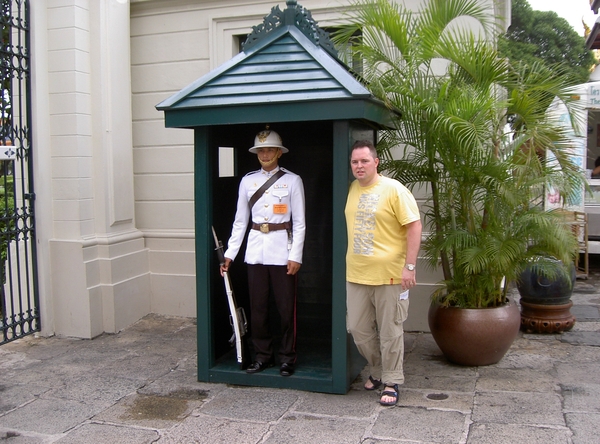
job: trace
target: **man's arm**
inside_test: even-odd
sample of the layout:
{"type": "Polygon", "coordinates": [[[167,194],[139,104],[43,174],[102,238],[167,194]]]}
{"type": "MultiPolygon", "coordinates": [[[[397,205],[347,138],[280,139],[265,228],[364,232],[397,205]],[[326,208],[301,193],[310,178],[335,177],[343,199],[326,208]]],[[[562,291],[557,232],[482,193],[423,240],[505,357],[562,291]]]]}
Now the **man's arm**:
{"type": "Polygon", "coordinates": [[[409,263],[416,264],[420,247],[422,232],[422,225],[421,220],[418,220],[406,225],[407,235],[407,246],[406,259],[405,263],[409,263]]]}
{"type": "MultiPolygon", "coordinates": [[[[405,226],[407,233],[407,250],[405,263],[416,264],[420,247],[422,230],[422,224],[420,219],[405,226]]],[[[404,267],[402,271],[402,285],[405,290],[413,287],[416,285],[416,269],[412,271],[409,270],[404,267]]]]}

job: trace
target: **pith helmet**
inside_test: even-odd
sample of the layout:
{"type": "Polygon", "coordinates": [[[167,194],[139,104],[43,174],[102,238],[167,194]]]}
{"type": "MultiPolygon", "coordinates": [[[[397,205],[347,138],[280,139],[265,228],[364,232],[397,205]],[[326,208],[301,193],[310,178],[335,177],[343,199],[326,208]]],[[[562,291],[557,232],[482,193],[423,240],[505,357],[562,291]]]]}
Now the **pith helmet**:
{"type": "Polygon", "coordinates": [[[290,150],[283,146],[281,138],[277,132],[270,130],[267,125],[267,128],[256,135],[254,142],[254,146],[249,149],[249,152],[253,153],[257,153],[257,150],[261,148],[270,147],[281,148],[282,153],[286,153],[290,150]]]}

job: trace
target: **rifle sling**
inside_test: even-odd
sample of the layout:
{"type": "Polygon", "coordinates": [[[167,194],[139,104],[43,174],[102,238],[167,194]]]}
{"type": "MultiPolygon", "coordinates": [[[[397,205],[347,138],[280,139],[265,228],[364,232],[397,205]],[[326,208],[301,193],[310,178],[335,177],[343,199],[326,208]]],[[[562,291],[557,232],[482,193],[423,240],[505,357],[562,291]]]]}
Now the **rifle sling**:
{"type": "Polygon", "coordinates": [[[257,201],[270,186],[277,181],[277,180],[286,173],[281,169],[272,176],[253,194],[248,203],[250,210],[257,201]]]}

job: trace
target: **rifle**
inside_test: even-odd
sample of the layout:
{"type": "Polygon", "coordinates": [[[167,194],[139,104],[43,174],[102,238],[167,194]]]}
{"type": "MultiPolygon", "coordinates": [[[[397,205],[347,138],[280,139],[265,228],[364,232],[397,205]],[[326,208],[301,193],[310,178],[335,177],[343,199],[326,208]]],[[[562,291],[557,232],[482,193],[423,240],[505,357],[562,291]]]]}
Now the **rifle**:
{"type": "MultiPolygon", "coordinates": [[[[230,314],[230,323],[233,330],[233,334],[229,340],[230,345],[236,347],[237,362],[239,363],[241,369],[247,368],[248,352],[248,347],[245,336],[247,329],[247,321],[243,307],[237,307],[237,305],[228,272],[223,272],[224,283],[227,296],[230,314]]],[[[223,243],[217,237],[214,227],[212,227],[212,231],[216,247],[217,254],[220,266],[225,264],[224,250],[223,243]]]]}

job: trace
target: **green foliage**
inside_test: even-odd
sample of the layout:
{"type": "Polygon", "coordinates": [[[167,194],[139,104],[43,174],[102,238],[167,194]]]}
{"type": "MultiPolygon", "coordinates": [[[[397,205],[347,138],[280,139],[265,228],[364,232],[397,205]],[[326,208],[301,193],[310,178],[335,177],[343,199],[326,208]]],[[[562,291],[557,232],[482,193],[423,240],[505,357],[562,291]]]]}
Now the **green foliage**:
{"type": "MultiPolygon", "coordinates": [[[[14,199],[14,176],[12,175],[2,175],[2,183],[0,186],[0,265],[0,276],[4,276],[4,264],[8,257],[8,245],[11,239],[14,237],[13,232],[15,228],[14,213],[14,208],[15,204],[14,199]]],[[[5,283],[3,279],[0,283],[1,284],[5,283]]]]}
{"type": "Polygon", "coordinates": [[[530,65],[541,62],[547,65],[555,65],[560,67],[568,73],[572,85],[588,82],[590,71],[597,62],[592,52],[586,48],[585,39],[576,32],[565,19],[558,16],[555,12],[533,10],[526,0],[512,0],[512,22],[506,33],[498,39],[498,48],[501,55],[509,58],[512,62],[523,61],[530,65]]]}
{"type": "Polygon", "coordinates": [[[5,268],[5,264],[8,258],[9,249],[9,242],[15,237],[14,232],[16,227],[15,216],[15,203],[14,176],[7,171],[7,165],[8,161],[2,161],[0,171],[0,285],[4,285],[6,280],[5,268]]]}
{"type": "Polygon", "coordinates": [[[565,202],[585,182],[582,173],[569,156],[568,128],[562,127],[548,110],[557,102],[565,104],[577,120],[581,116],[566,87],[570,81],[565,73],[541,64],[513,64],[499,53],[493,44],[498,32],[493,19],[477,0],[431,0],[421,14],[414,14],[401,5],[382,0],[357,3],[356,17],[333,37],[341,45],[354,40],[353,48],[364,61],[364,77],[374,95],[402,113],[394,130],[382,132],[379,146],[382,170],[411,188],[425,190],[427,199],[422,207],[427,237],[422,246],[432,268],[441,267],[444,278],[434,296],[443,304],[477,308],[504,304],[508,282],[515,281],[525,266],[533,260],[543,269],[544,258],[553,257],[570,264],[577,250],[577,239],[562,221],[563,212],[543,210],[543,198],[546,188],[554,187],[565,202]],[[484,31],[477,35],[469,29],[456,25],[456,19],[467,16],[484,31]],[[362,39],[356,39],[357,30],[362,30],[362,39]]]}

